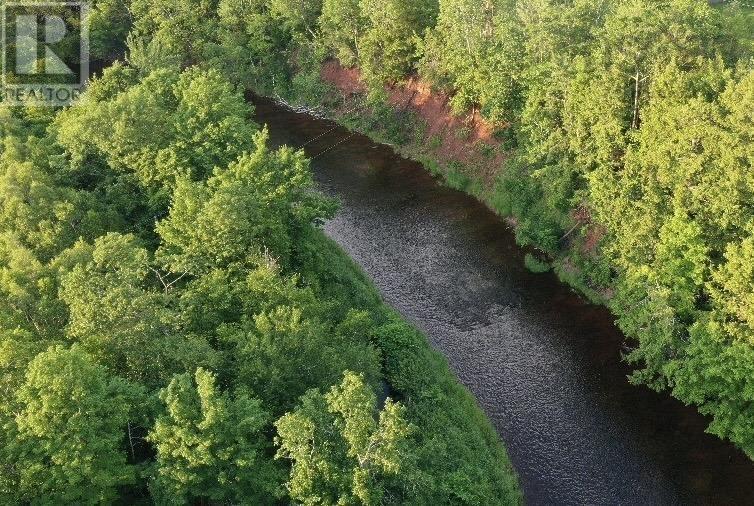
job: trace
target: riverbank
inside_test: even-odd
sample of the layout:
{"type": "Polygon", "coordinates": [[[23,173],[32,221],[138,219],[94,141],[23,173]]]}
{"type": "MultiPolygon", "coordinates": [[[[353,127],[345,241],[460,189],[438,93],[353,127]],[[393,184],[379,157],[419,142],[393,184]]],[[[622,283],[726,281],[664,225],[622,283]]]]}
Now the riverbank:
{"type": "MultiPolygon", "coordinates": [[[[412,474],[421,496],[442,503],[452,498],[452,502],[460,504],[498,504],[508,506],[522,504],[524,500],[519,478],[500,434],[473,394],[456,375],[446,356],[434,347],[426,334],[382,296],[369,276],[335,240],[323,238],[316,250],[326,273],[322,276],[368,311],[379,324],[379,329],[370,339],[379,350],[382,357],[384,376],[392,397],[406,405],[410,419],[417,427],[418,452],[412,456],[412,474]]],[[[323,121],[324,110],[320,107],[288,104],[280,97],[260,103],[258,97],[248,95],[257,113],[256,122],[268,126],[271,143],[275,146],[308,147],[307,155],[315,160],[338,154],[326,136],[336,130],[323,121]],[[308,141],[294,141],[289,137],[294,129],[286,128],[279,119],[289,117],[306,118],[309,123],[327,130],[320,133],[307,134],[308,141]]]]}
{"type": "MultiPolygon", "coordinates": [[[[669,396],[631,386],[626,380],[629,369],[616,352],[625,340],[606,309],[586,303],[551,274],[534,275],[524,267],[525,255],[502,220],[475,199],[441,184],[417,163],[400,157],[389,146],[377,145],[364,136],[307,115],[294,113],[261,99],[256,101],[256,122],[268,125],[273,143],[303,148],[311,159],[318,187],[341,202],[341,211],[324,229],[367,274],[386,302],[420,331],[450,364],[453,374],[469,389],[507,447],[528,504],[625,504],[627,499],[644,504],[746,504],[752,500],[750,483],[754,476],[751,462],[732,446],[704,433],[709,420],[669,396]]],[[[425,374],[413,365],[411,378],[419,382],[425,374]]],[[[425,397],[428,406],[436,406],[433,396],[425,397]]],[[[472,462],[479,458],[467,452],[472,462]]]]}
{"type": "Polygon", "coordinates": [[[317,87],[319,95],[317,104],[311,102],[311,95],[290,97],[291,106],[316,109],[316,115],[328,117],[349,129],[364,134],[376,142],[388,145],[402,156],[418,162],[448,186],[473,196],[505,220],[516,234],[517,241],[530,249],[525,261],[530,270],[540,273],[553,270],[561,280],[594,304],[608,305],[613,293],[596,251],[604,232],[598,224],[593,223],[586,209],[576,208],[565,218],[569,223],[569,229],[554,246],[550,237],[539,237],[532,229],[544,228],[548,219],[538,215],[536,201],[529,208],[505,196],[513,190],[504,186],[520,177],[519,168],[514,160],[516,146],[515,135],[507,125],[495,126],[486,121],[477,110],[459,114],[451,108],[451,96],[433,90],[419,79],[411,78],[400,84],[385,86],[383,93],[369,93],[358,69],[342,67],[336,60],[323,63],[319,76],[322,86],[317,87]]]}
{"type": "Polygon", "coordinates": [[[353,259],[333,240],[322,235],[318,240],[318,252],[328,279],[336,280],[340,291],[348,294],[380,324],[370,339],[381,352],[384,380],[389,387],[390,397],[406,405],[408,419],[416,426],[414,452],[410,459],[410,468],[402,471],[412,475],[414,489],[423,491],[420,496],[441,503],[450,499],[459,504],[491,504],[503,506],[518,506],[524,503],[518,475],[499,435],[471,392],[462,384],[441,353],[432,348],[427,337],[391,306],[386,304],[371,279],[353,259]]]}

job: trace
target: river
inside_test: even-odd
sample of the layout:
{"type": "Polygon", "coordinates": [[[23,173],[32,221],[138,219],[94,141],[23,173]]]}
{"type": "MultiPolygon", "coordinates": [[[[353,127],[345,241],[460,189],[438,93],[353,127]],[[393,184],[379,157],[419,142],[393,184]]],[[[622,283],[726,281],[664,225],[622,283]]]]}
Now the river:
{"type": "Polygon", "coordinates": [[[627,384],[628,369],[619,355],[624,339],[607,310],[586,303],[552,275],[536,275],[525,270],[522,252],[502,220],[473,198],[442,186],[418,164],[401,158],[390,149],[325,121],[289,111],[263,99],[255,98],[257,122],[268,125],[273,143],[304,148],[313,161],[314,174],[323,192],[339,199],[343,209],[324,229],[372,278],[387,302],[428,335],[433,346],[445,355],[461,381],[471,390],[507,446],[520,480],[527,505],[556,505],[754,504],[754,465],[735,448],[704,432],[708,420],[666,395],[627,384]]]}

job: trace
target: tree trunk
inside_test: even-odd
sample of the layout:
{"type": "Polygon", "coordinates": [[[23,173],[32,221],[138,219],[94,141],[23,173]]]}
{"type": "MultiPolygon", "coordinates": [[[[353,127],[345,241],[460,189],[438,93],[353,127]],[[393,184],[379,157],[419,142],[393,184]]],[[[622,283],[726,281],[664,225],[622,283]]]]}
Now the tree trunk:
{"type": "Polygon", "coordinates": [[[634,99],[633,112],[632,129],[639,129],[640,123],[640,114],[639,107],[641,88],[641,75],[638,69],[634,78],[635,82],[634,99]]]}
{"type": "Polygon", "coordinates": [[[130,420],[127,425],[128,432],[128,436],[130,448],[132,460],[135,462],[135,451],[133,442],[133,438],[132,433],[130,420]]]}

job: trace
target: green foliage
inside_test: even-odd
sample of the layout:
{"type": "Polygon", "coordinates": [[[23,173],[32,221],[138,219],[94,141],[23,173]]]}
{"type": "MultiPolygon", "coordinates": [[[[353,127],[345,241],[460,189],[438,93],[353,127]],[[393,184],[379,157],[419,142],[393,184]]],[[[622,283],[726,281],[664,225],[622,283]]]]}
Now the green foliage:
{"type": "Polygon", "coordinates": [[[438,6],[437,0],[421,0],[410,2],[399,0],[360,0],[361,13],[367,21],[367,27],[359,42],[360,66],[364,74],[365,80],[376,88],[386,81],[398,81],[410,71],[414,65],[417,41],[424,29],[434,24],[438,6]]]}
{"type": "MultiPolygon", "coordinates": [[[[704,2],[688,0],[660,3],[643,0],[590,2],[442,0],[436,24],[416,44],[421,54],[420,77],[450,93],[455,111],[478,108],[493,122],[515,124],[514,158],[502,172],[489,200],[497,211],[515,217],[517,240],[558,258],[559,273],[598,298],[614,293],[611,303],[622,329],[639,344],[627,359],[638,367],[631,380],[660,389],[668,387],[683,401],[696,404],[714,419],[710,429],[752,453],[748,386],[751,328],[749,263],[752,226],[752,100],[751,42],[744,33],[747,13],[734,6],[717,11],[704,2]],[[593,238],[577,233],[587,225],[604,236],[596,246],[593,238]]],[[[389,5],[383,23],[389,35],[379,42],[369,40],[370,15],[355,23],[351,38],[329,26],[328,16],[323,16],[323,42],[347,65],[359,64],[373,93],[367,118],[348,119],[352,125],[383,140],[382,129],[369,121],[390,125],[380,107],[388,101],[374,90],[412,73],[415,61],[405,57],[411,36],[402,37],[403,46],[392,44],[389,34],[398,32],[389,5]],[[368,41],[369,52],[358,43],[368,41]]],[[[451,186],[473,191],[459,170],[448,172],[451,186]]]]}
{"type": "Polygon", "coordinates": [[[480,106],[487,117],[498,123],[513,118],[520,105],[520,73],[523,44],[521,29],[515,18],[515,2],[508,0],[482,1],[477,0],[445,0],[440,2],[440,9],[437,24],[426,36],[423,43],[423,56],[419,71],[434,84],[453,91],[452,106],[459,113],[473,106],[480,106]]]}
{"type": "Polygon", "coordinates": [[[448,167],[445,173],[445,183],[451,188],[461,191],[467,190],[471,183],[471,181],[468,175],[466,175],[464,167],[460,164],[451,162],[448,167]]]}
{"type": "Polygon", "coordinates": [[[217,26],[215,11],[217,2],[208,0],[130,0],[130,10],[135,21],[133,30],[129,35],[129,62],[146,73],[163,68],[178,70],[198,63],[203,60],[205,48],[216,32],[217,26]]]}
{"type": "Polygon", "coordinates": [[[267,504],[278,495],[279,474],[267,452],[268,442],[265,433],[271,417],[264,410],[260,401],[250,398],[247,392],[240,391],[234,396],[219,391],[215,377],[206,370],[198,369],[193,377],[188,374],[176,376],[159,395],[167,411],[157,419],[148,439],[157,447],[157,476],[152,486],[156,501],[162,504],[183,504],[200,500],[241,504],[267,504]]]}
{"type": "Polygon", "coordinates": [[[725,13],[726,17],[725,21],[732,26],[731,31],[737,38],[737,43],[741,45],[744,50],[751,51],[754,47],[754,8],[747,2],[739,0],[734,0],[716,4],[716,7],[725,13]]]}
{"type": "Polygon", "coordinates": [[[30,251],[21,244],[11,234],[6,234],[0,247],[0,308],[0,320],[4,327],[12,329],[24,329],[47,338],[59,337],[67,316],[65,306],[57,297],[57,281],[54,270],[44,264],[30,251]]]}
{"type": "Polygon", "coordinates": [[[8,137],[6,141],[6,149],[0,158],[0,231],[10,234],[18,243],[44,260],[48,260],[60,250],[73,244],[78,237],[94,237],[106,230],[115,218],[87,192],[60,185],[50,173],[54,169],[48,165],[50,160],[41,157],[59,157],[59,150],[39,149],[39,140],[32,138],[22,145],[18,138],[8,137]]]}
{"type": "Polygon", "coordinates": [[[323,8],[323,0],[269,0],[269,6],[272,17],[282,20],[285,28],[292,32],[304,32],[313,38],[315,29],[323,8]]]}
{"type": "MultiPolygon", "coordinates": [[[[379,353],[367,341],[370,322],[367,317],[366,323],[357,321],[362,317],[357,313],[350,313],[345,320],[335,327],[329,325],[316,315],[309,314],[317,302],[309,301],[310,308],[291,300],[286,306],[282,304],[256,314],[253,320],[219,330],[221,339],[230,345],[238,384],[249,387],[260,396],[275,414],[281,414],[295,405],[296,400],[310,388],[322,388],[334,384],[344,371],[350,369],[364,373],[372,385],[376,384],[380,376],[379,367],[379,353]]],[[[294,288],[293,297],[300,296],[294,288]]]]}
{"type": "Polygon", "coordinates": [[[157,258],[173,272],[200,275],[215,266],[226,267],[235,263],[243,263],[262,254],[270,255],[286,268],[291,267],[296,255],[295,247],[306,227],[332,217],[336,207],[334,202],[312,192],[313,182],[308,162],[303,153],[284,148],[272,153],[267,146],[268,134],[264,131],[253,137],[254,151],[246,154],[205,182],[193,182],[186,179],[179,180],[174,195],[170,217],[158,224],[157,229],[164,243],[157,253],[157,258]]]}
{"type": "MultiPolygon", "coordinates": [[[[715,283],[710,285],[712,269],[746,237],[751,226],[749,160],[740,136],[752,126],[737,113],[750,102],[748,69],[729,67],[737,58],[748,59],[746,51],[725,42],[728,33],[719,16],[703,2],[678,1],[666,4],[634,1],[592,5],[591,12],[600,12],[603,22],[573,38],[584,46],[570,44],[549,63],[535,62],[527,78],[530,82],[520,128],[523,159],[540,167],[533,173],[542,183],[540,193],[516,213],[528,231],[533,220],[540,228],[546,221],[536,214],[545,201],[560,213],[586,201],[596,222],[608,231],[601,250],[603,269],[617,270],[616,295],[611,304],[625,333],[638,341],[638,346],[627,358],[639,367],[631,380],[658,388],[671,387],[675,396],[714,416],[710,431],[735,440],[749,451],[745,386],[733,378],[746,376],[748,353],[742,345],[749,330],[723,322],[730,317],[717,313],[722,298],[715,283]]],[[[530,43],[554,49],[560,29],[548,35],[548,23],[535,28],[540,33],[530,43]]],[[[571,8],[548,8],[555,26],[581,7],[577,3],[571,8]]]]}
{"type": "Polygon", "coordinates": [[[754,238],[748,236],[743,242],[730,244],[726,249],[725,256],[726,261],[713,273],[711,291],[712,296],[717,308],[730,320],[731,324],[744,325],[754,330],[754,295],[751,290],[754,279],[754,238]]]}
{"type": "Polygon", "coordinates": [[[110,61],[121,55],[125,49],[125,43],[128,32],[131,28],[131,16],[126,2],[119,0],[98,0],[92,3],[89,14],[90,36],[89,34],[90,54],[93,59],[101,61],[110,61]]]}
{"type": "Polygon", "coordinates": [[[550,264],[546,261],[541,260],[528,252],[525,256],[524,260],[526,268],[533,273],[538,274],[549,272],[551,268],[550,264]]]}
{"type": "Polygon", "coordinates": [[[350,67],[355,65],[361,61],[361,39],[367,26],[368,21],[362,12],[360,0],[323,0],[322,7],[322,14],[319,20],[321,33],[321,43],[327,47],[332,55],[336,57],[344,65],[350,67]]]}
{"type": "Polygon", "coordinates": [[[528,173],[528,169],[511,164],[509,171],[501,175],[495,187],[492,202],[494,209],[503,215],[517,217],[518,221],[515,229],[517,242],[521,245],[532,245],[549,254],[555,254],[559,247],[559,239],[562,235],[563,210],[550,208],[544,196],[544,191],[537,180],[528,173]]]}
{"type": "Polygon", "coordinates": [[[247,89],[319,97],[330,91],[319,78],[317,63],[329,53],[360,63],[373,85],[373,126],[389,142],[403,145],[422,132],[408,114],[397,114],[380,99],[381,79],[397,80],[416,66],[422,32],[436,23],[437,1],[414,2],[247,0],[134,0],[128,3],[104,0],[93,3],[92,46],[96,58],[110,60],[127,49],[126,63],[116,63],[91,83],[83,101],[66,110],[0,108],[0,471],[0,500],[7,503],[114,503],[140,498],[160,503],[321,503],[327,498],[357,503],[518,503],[521,499],[503,447],[476,405],[421,335],[389,315],[374,287],[318,227],[335,213],[336,203],[316,193],[309,163],[300,151],[268,148],[269,136],[250,120],[253,111],[241,92],[247,89]],[[377,390],[389,390],[405,402],[378,402],[377,390]],[[279,462],[273,462],[274,429],[278,429],[279,462]]]}
{"type": "Polygon", "coordinates": [[[18,485],[18,474],[14,455],[10,452],[11,446],[16,443],[15,439],[16,435],[14,414],[19,408],[16,394],[24,383],[27,368],[36,355],[44,351],[46,344],[36,339],[31,333],[19,330],[14,331],[3,331],[0,335],[0,425],[3,429],[0,433],[0,476],[0,498],[6,503],[11,503],[19,500],[18,485]]]}
{"type": "Polygon", "coordinates": [[[332,92],[332,86],[321,79],[320,73],[319,62],[317,62],[309,72],[299,72],[291,79],[290,88],[287,95],[297,104],[313,104],[326,99],[332,92]]]}
{"type": "Polygon", "coordinates": [[[113,501],[118,495],[118,488],[134,482],[136,478],[135,468],[127,462],[127,453],[122,447],[124,430],[130,419],[132,407],[140,395],[139,389],[109,375],[105,368],[96,364],[79,348],[54,347],[38,355],[28,366],[25,381],[16,394],[16,399],[20,408],[14,419],[6,424],[5,430],[14,434],[15,438],[3,452],[8,454],[12,460],[16,483],[16,501],[98,504],[113,501]]]}
{"type": "Polygon", "coordinates": [[[406,421],[405,407],[388,399],[378,415],[376,396],[360,376],[347,371],[342,382],[324,395],[314,389],[301,398],[301,406],[275,423],[279,434],[276,442],[280,447],[277,456],[293,461],[290,479],[287,485],[291,498],[304,504],[337,504],[341,503],[380,504],[384,493],[384,480],[399,474],[407,457],[406,439],[414,428],[406,421]]]}
{"type": "Polygon", "coordinates": [[[192,369],[198,364],[213,363],[213,352],[206,340],[199,336],[181,334],[179,317],[170,307],[171,296],[167,288],[161,291],[155,285],[160,273],[154,271],[149,262],[149,253],[137,244],[133,236],[109,234],[98,239],[92,247],[83,243],[76,246],[78,258],[87,258],[62,276],[60,297],[67,305],[71,316],[65,331],[68,338],[81,344],[84,349],[99,361],[124,378],[156,388],[165,384],[174,373],[192,369]]]}
{"type": "MultiPolygon", "coordinates": [[[[183,178],[202,179],[210,175],[215,167],[225,167],[253,146],[253,135],[258,129],[250,119],[251,109],[242,96],[216,71],[203,71],[193,68],[179,74],[169,70],[158,70],[146,77],[137,85],[123,90],[104,101],[88,100],[75,107],[61,112],[55,123],[59,143],[64,146],[75,164],[82,164],[92,157],[99,157],[116,170],[133,172],[142,186],[154,194],[155,202],[165,201],[177,181],[183,178]]],[[[122,83],[121,73],[115,72],[104,76],[97,89],[115,88],[122,83]]]]}
{"type": "Polygon", "coordinates": [[[385,376],[392,388],[400,393],[406,405],[408,420],[418,427],[414,437],[412,465],[405,472],[393,493],[399,503],[474,504],[494,504],[507,505],[523,503],[517,483],[496,433],[479,409],[470,393],[454,379],[444,358],[429,347],[424,337],[395,315],[389,315],[387,321],[376,330],[375,338],[383,352],[385,376]]]}
{"type": "Polygon", "coordinates": [[[414,137],[418,129],[417,125],[421,124],[419,119],[408,110],[397,110],[387,103],[387,98],[383,90],[371,91],[369,98],[364,102],[363,107],[345,117],[344,122],[351,128],[358,131],[367,133],[378,142],[399,147],[409,143],[414,137]]]}
{"type": "Polygon", "coordinates": [[[276,4],[281,7],[289,4],[297,7],[297,11],[285,19],[285,12],[278,12],[274,17],[270,12],[270,3],[266,0],[219,0],[217,7],[218,26],[215,36],[205,48],[205,64],[217,69],[232,82],[262,93],[271,93],[278,92],[284,87],[291,72],[289,59],[293,49],[290,30],[299,23],[310,22],[309,6],[318,2],[290,1],[281,0],[276,4]]]}
{"type": "Polygon", "coordinates": [[[702,413],[712,417],[708,431],[733,442],[743,449],[750,458],[754,458],[754,440],[752,436],[750,421],[754,415],[752,408],[752,389],[751,376],[754,359],[750,342],[752,332],[734,334],[733,340],[727,328],[716,321],[700,320],[689,331],[688,343],[682,362],[669,363],[674,378],[673,393],[684,402],[697,404],[702,413]]]}

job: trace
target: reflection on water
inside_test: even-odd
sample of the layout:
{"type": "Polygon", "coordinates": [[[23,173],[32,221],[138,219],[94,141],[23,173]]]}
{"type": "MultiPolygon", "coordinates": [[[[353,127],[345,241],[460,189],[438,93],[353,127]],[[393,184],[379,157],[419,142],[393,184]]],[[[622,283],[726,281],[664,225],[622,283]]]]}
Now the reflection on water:
{"type": "Polygon", "coordinates": [[[628,370],[618,356],[623,340],[607,310],[588,305],[550,275],[532,275],[523,266],[523,254],[500,219],[470,197],[437,184],[419,165],[396,156],[391,150],[323,121],[288,111],[257,98],[257,122],[268,124],[273,143],[305,147],[323,191],[340,199],[343,208],[325,230],[371,275],[387,302],[416,324],[448,359],[461,381],[470,388],[508,447],[528,504],[750,504],[754,502],[754,465],[734,448],[703,432],[707,422],[691,408],[687,408],[665,395],[627,384],[628,370]]]}

